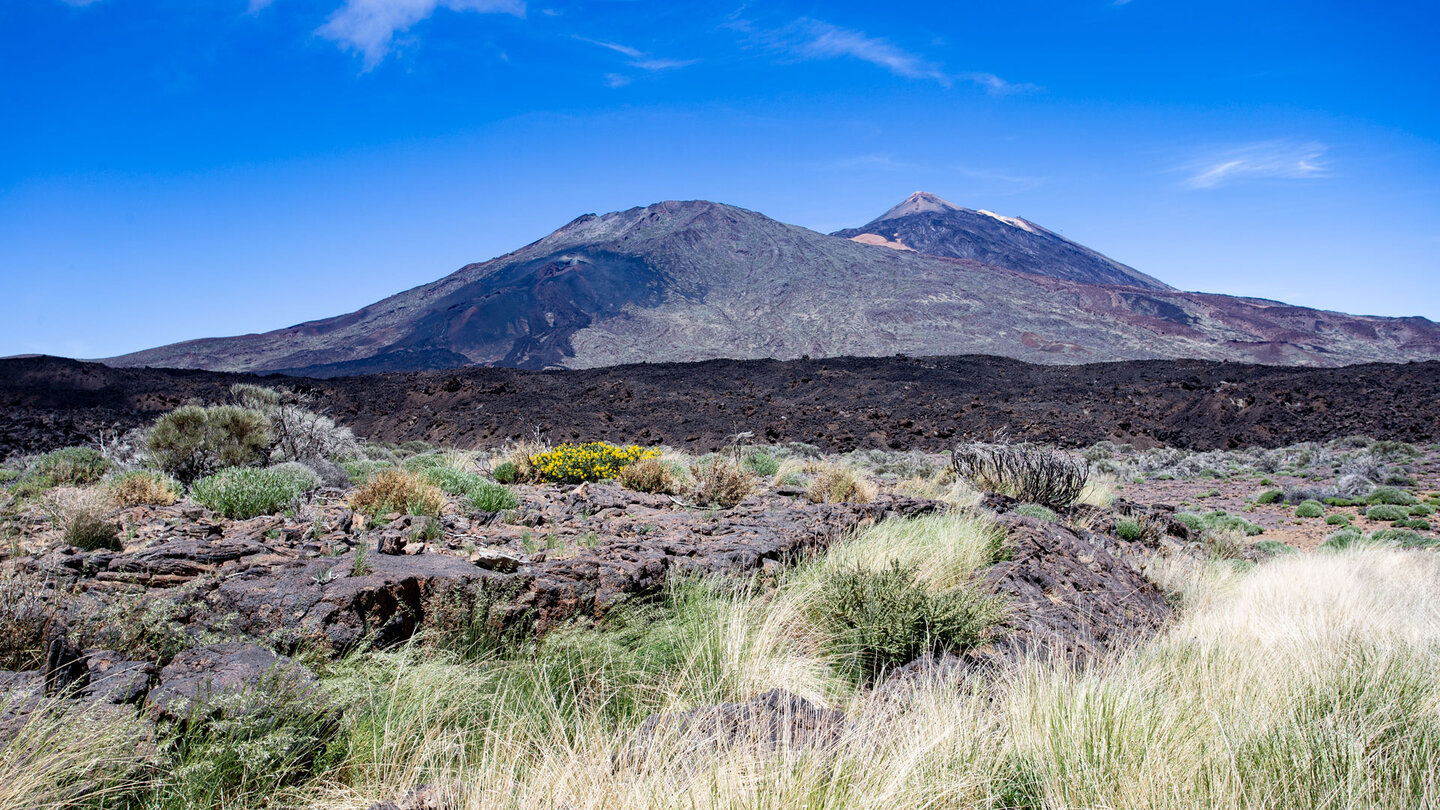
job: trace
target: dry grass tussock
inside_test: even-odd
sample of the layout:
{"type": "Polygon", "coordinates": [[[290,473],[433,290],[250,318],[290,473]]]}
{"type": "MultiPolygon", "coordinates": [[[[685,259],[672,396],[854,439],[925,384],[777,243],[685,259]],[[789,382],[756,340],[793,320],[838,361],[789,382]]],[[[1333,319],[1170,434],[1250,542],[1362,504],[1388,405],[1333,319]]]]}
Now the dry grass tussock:
{"type": "Polygon", "coordinates": [[[177,502],[181,494],[181,487],[177,482],[163,474],[145,471],[135,471],[118,476],[110,485],[110,495],[120,507],[129,507],[145,505],[169,506],[177,502]]]}
{"type": "Polygon", "coordinates": [[[877,487],[859,471],[847,465],[837,464],[828,464],[818,468],[807,490],[807,498],[814,503],[840,503],[844,502],[865,503],[871,502],[877,494],[877,487]]]}
{"type": "Polygon", "coordinates": [[[402,470],[392,469],[381,469],[350,495],[349,504],[353,509],[375,515],[395,513],[438,516],[446,505],[445,497],[439,488],[422,480],[419,476],[402,470]]]}
{"type": "Polygon", "coordinates": [[[91,488],[59,487],[45,494],[43,507],[60,539],[67,544],[88,550],[103,548],[119,549],[119,526],[111,515],[115,507],[114,502],[102,490],[91,488]]]}
{"type": "MultiPolygon", "coordinates": [[[[714,584],[683,591],[665,611],[605,634],[581,628],[564,629],[524,655],[465,661],[421,646],[349,659],[326,678],[327,689],[346,707],[341,735],[329,750],[330,771],[265,797],[271,805],[350,809],[399,796],[420,784],[442,787],[463,808],[815,808],[1267,808],[1435,807],[1440,801],[1440,559],[1430,553],[1379,548],[1279,558],[1247,572],[1221,563],[1189,568],[1172,583],[1184,589],[1186,612],[1166,633],[1139,649],[1084,670],[1036,661],[1001,679],[970,682],[920,680],[902,692],[869,690],[839,677],[810,617],[812,587],[826,568],[916,563],[922,579],[936,587],[966,579],[993,549],[993,536],[982,517],[956,514],[879,525],[850,539],[770,591],[714,584]],[[641,762],[626,760],[635,730],[647,714],[748,698],[776,686],[845,711],[850,721],[829,751],[747,743],[696,752],[689,741],[663,735],[645,749],[641,762]]],[[[57,804],[80,781],[109,786],[133,774],[116,720],[99,718],[82,729],[42,729],[35,752],[12,744],[0,749],[7,780],[0,806],[57,804]]]]}

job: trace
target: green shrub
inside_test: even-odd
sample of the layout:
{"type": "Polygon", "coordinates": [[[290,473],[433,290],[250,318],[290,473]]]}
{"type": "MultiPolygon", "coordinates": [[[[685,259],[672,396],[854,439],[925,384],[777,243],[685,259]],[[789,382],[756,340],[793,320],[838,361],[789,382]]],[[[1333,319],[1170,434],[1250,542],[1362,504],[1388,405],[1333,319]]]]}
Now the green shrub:
{"type": "Polygon", "coordinates": [[[1320,550],[1331,551],[1337,551],[1349,548],[1364,542],[1364,535],[1357,529],[1347,527],[1330,535],[1319,547],[1320,550]]]}
{"type": "Polygon", "coordinates": [[[466,493],[467,500],[471,507],[481,511],[490,512],[498,512],[518,507],[519,503],[518,497],[505,486],[481,479],[479,483],[466,493]]]}
{"type": "Polygon", "coordinates": [[[1050,522],[1058,521],[1058,515],[1052,510],[1044,506],[1037,504],[1030,503],[1018,505],[1012,510],[1014,514],[1050,522]]]}
{"type": "Polygon", "coordinates": [[[53,451],[42,455],[35,459],[30,466],[30,473],[50,479],[56,485],[83,486],[99,481],[109,470],[112,464],[95,448],[72,446],[53,451]]]}
{"type": "Polygon", "coordinates": [[[438,487],[448,494],[460,496],[468,494],[473,488],[482,483],[489,483],[479,475],[444,466],[424,466],[417,468],[406,468],[413,472],[418,472],[421,479],[438,487]]]}
{"type": "Polygon", "coordinates": [[[1243,518],[1220,510],[1216,510],[1200,515],[1203,528],[1208,531],[1232,531],[1240,533],[1246,536],[1254,536],[1263,533],[1263,528],[1243,518]]]}
{"type": "Polygon", "coordinates": [[[1335,525],[1346,526],[1350,525],[1352,521],[1350,515],[1343,513],[1332,513],[1327,515],[1325,521],[1327,525],[1335,525]]]}
{"type": "Polygon", "coordinates": [[[1350,499],[1338,497],[1328,497],[1323,499],[1323,503],[1331,507],[1344,508],[1359,505],[1359,502],[1350,499]]]}
{"type": "Polygon", "coordinates": [[[1325,513],[1325,508],[1323,504],[1314,500],[1305,500],[1296,508],[1295,515],[1300,518],[1311,518],[1322,517],[1325,513]]]}
{"type": "Polygon", "coordinates": [[[1273,504],[1282,501],[1284,496],[1282,491],[1277,489],[1272,489],[1264,492],[1255,498],[1255,503],[1264,505],[1273,504]]]}
{"type": "Polygon", "coordinates": [[[263,461],[271,444],[269,419],[261,412],[236,406],[216,406],[212,407],[184,406],[161,416],[149,433],[148,448],[156,464],[163,470],[187,484],[223,468],[250,466],[263,461]]]}
{"type": "Polygon", "coordinates": [[[239,692],[218,692],[207,702],[205,715],[190,718],[175,727],[175,734],[163,737],[159,744],[164,760],[172,765],[159,771],[152,786],[155,807],[257,807],[269,804],[277,793],[313,778],[315,762],[337,735],[339,712],[327,703],[321,691],[306,688],[283,669],[277,667],[254,688],[239,692]]]}
{"type": "Polygon", "coordinates": [[[1194,534],[1198,534],[1203,532],[1205,528],[1205,523],[1201,515],[1193,513],[1184,512],[1175,514],[1175,519],[1190,530],[1194,534]]]}
{"type": "Polygon", "coordinates": [[[1144,528],[1139,521],[1129,518],[1121,518],[1115,521],[1115,530],[1116,536],[1123,540],[1130,541],[1136,541],[1141,539],[1144,535],[1144,528]]]}
{"type": "Polygon", "coordinates": [[[344,461],[339,464],[349,476],[352,484],[360,485],[366,482],[377,472],[384,469],[394,469],[394,464],[388,461],[363,459],[344,461]]]}
{"type": "Polygon", "coordinates": [[[10,487],[8,491],[13,498],[20,500],[34,498],[44,494],[56,486],[56,482],[48,476],[28,474],[23,476],[10,487]]]}
{"type": "Polygon", "coordinates": [[[917,579],[915,571],[895,562],[886,569],[872,570],[858,567],[831,571],[823,582],[816,602],[817,620],[825,630],[828,644],[857,680],[868,681],[887,670],[906,663],[931,650],[963,651],[982,643],[1003,615],[999,602],[966,585],[933,594],[917,579]]]}
{"type": "Polygon", "coordinates": [[[1418,503],[1418,499],[1412,492],[1393,486],[1376,486],[1365,499],[1368,504],[1383,504],[1388,505],[1411,506],[1418,503]]]}
{"type": "Polygon", "coordinates": [[[1423,519],[1410,518],[1404,520],[1396,521],[1393,525],[1398,528],[1411,529],[1425,531],[1431,530],[1431,524],[1427,521],[1423,519]]]}
{"type": "Polygon", "coordinates": [[[744,457],[743,467],[758,476],[765,478],[771,477],[778,473],[780,465],[779,459],[767,452],[757,450],[751,452],[744,457]]]}
{"type": "Polygon", "coordinates": [[[446,455],[438,453],[426,453],[413,456],[404,460],[402,467],[406,470],[412,472],[420,472],[447,467],[446,455]]]}
{"type": "Polygon", "coordinates": [[[1253,544],[1252,548],[1268,556],[1281,556],[1298,554],[1299,550],[1288,544],[1280,541],[1270,540],[1263,540],[1253,544]]]}
{"type": "Polygon", "coordinates": [[[1427,517],[1431,515],[1436,511],[1434,506],[1427,504],[1418,504],[1409,508],[1409,512],[1412,517],[1427,517]]]}
{"type": "Polygon", "coordinates": [[[513,484],[518,480],[519,474],[517,466],[514,462],[506,461],[494,467],[492,473],[494,480],[502,484],[513,484]]]}
{"type": "Polygon", "coordinates": [[[19,471],[8,469],[0,469],[0,484],[9,483],[21,477],[21,473],[19,471]]]}
{"type": "Polygon", "coordinates": [[[1396,521],[1403,520],[1409,517],[1409,512],[1407,508],[1397,505],[1382,504],[1382,505],[1373,506],[1366,510],[1365,515],[1368,519],[1380,521],[1396,521]]]}
{"type": "Polygon", "coordinates": [[[1403,548],[1432,548],[1440,546],[1440,539],[1427,537],[1410,530],[1392,528],[1379,530],[1370,534],[1368,539],[1373,542],[1394,545],[1403,548]]]}
{"type": "Polygon", "coordinates": [[[192,488],[192,495],[196,501],[230,519],[246,519],[265,514],[275,514],[293,504],[306,492],[319,486],[320,482],[317,476],[299,464],[288,464],[273,468],[229,468],[195,482],[192,488]]]}

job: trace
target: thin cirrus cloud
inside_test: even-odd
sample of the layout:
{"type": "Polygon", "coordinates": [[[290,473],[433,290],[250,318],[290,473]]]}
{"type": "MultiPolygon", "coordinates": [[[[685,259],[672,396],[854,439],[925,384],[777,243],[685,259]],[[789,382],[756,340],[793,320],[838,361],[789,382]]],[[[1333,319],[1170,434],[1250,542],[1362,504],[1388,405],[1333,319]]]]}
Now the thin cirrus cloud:
{"type": "MultiPolygon", "coordinates": [[[[576,40],[618,53],[628,58],[627,64],[631,67],[650,72],[655,72],[686,67],[698,63],[699,59],[671,59],[654,57],[639,49],[622,44],[594,39],[575,35],[576,40]]],[[[631,83],[632,79],[621,73],[606,73],[606,85],[613,88],[621,87],[631,83]]]]}
{"type": "Polygon", "coordinates": [[[940,64],[908,51],[885,39],[856,30],[843,28],[821,20],[802,18],[781,29],[769,31],[758,30],[747,21],[738,20],[731,23],[730,27],[749,34],[757,42],[801,60],[815,60],[849,58],[875,65],[903,78],[934,81],[948,88],[957,82],[973,83],[993,94],[1004,94],[1037,90],[1035,85],[1008,82],[995,74],[982,72],[949,73],[940,64]]]}
{"type": "Polygon", "coordinates": [[[523,0],[347,0],[317,31],[319,35],[337,42],[342,48],[357,52],[362,56],[367,70],[377,66],[391,49],[396,34],[431,16],[439,8],[460,12],[501,13],[524,17],[526,8],[523,0]]]}
{"type": "Polygon", "coordinates": [[[1183,165],[1178,169],[1187,175],[1181,183],[1185,188],[1201,190],[1212,189],[1241,182],[1265,179],[1317,179],[1329,176],[1329,164],[1325,157],[1327,146],[1312,142],[1266,141],[1212,153],[1183,165]]]}

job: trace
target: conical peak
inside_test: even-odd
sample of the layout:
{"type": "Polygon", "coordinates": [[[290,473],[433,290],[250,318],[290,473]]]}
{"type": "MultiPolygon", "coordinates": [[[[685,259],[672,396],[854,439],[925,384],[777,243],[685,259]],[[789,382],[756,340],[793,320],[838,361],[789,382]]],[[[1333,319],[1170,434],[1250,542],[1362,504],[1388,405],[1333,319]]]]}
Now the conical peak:
{"type": "Polygon", "coordinates": [[[955,205],[932,193],[921,191],[917,191],[876,219],[876,222],[905,216],[913,214],[964,210],[959,206],[955,205]]]}

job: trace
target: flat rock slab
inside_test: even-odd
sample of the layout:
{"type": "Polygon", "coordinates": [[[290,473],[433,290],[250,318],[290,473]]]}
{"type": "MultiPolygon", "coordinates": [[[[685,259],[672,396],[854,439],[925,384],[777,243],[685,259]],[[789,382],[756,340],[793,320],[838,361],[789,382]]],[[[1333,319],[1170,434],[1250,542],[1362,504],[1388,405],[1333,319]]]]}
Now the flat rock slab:
{"type": "Polygon", "coordinates": [[[278,656],[254,644],[229,642],[184,650],[160,671],[158,686],[150,691],[147,702],[156,716],[182,719],[207,715],[226,699],[267,685],[300,693],[312,693],[319,687],[314,675],[302,666],[283,656],[278,656]]]}

